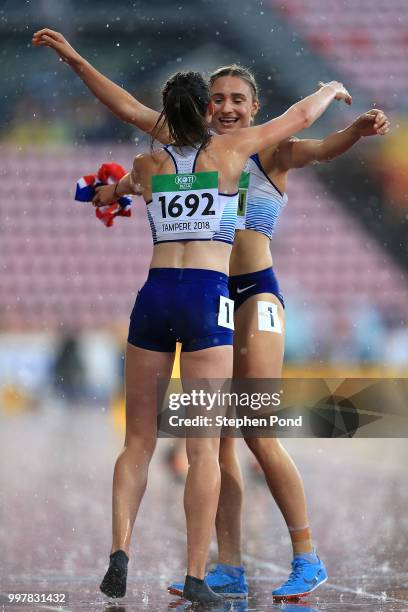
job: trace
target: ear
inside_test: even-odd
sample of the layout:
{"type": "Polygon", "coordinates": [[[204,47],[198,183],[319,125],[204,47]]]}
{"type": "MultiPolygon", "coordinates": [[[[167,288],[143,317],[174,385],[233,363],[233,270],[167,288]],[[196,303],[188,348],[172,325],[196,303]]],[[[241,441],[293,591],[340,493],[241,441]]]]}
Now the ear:
{"type": "Polygon", "coordinates": [[[251,118],[254,119],[260,108],[260,104],[259,100],[253,100],[251,108],[251,118]]]}

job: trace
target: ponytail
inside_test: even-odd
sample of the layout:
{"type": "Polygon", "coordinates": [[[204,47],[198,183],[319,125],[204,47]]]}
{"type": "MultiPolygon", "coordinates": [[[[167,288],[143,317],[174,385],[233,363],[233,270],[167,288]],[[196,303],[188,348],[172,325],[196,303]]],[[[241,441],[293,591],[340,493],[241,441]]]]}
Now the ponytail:
{"type": "Polygon", "coordinates": [[[163,103],[163,109],[152,131],[152,145],[163,125],[167,124],[173,144],[178,147],[187,146],[198,148],[206,145],[210,138],[206,114],[210,100],[208,85],[200,73],[196,72],[178,72],[167,81],[162,91],[163,103]]]}

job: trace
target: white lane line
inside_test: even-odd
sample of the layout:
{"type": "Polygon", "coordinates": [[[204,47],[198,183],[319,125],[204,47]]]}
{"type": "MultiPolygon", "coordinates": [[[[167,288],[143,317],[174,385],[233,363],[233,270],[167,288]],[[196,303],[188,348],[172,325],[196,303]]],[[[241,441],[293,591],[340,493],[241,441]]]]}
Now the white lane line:
{"type": "MultiPolygon", "coordinates": [[[[408,601],[390,597],[386,595],[378,595],[366,592],[361,589],[352,589],[344,586],[336,585],[327,581],[325,584],[335,590],[342,592],[353,594],[375,600],[384,602],[403,603],[407,605],[408,601]]],[[[280,574],[286,574],[288,570],[274,563],[262,560],[249,555],[244,555],[244,560],[248,561],[257,566],[269,569],[280,574]]]]}
{"type": "Polygon", "coordinates": [[[67,606],[63,606],[55,607],[43,604],[38,604],[40,605],[36,605],[36,608],[55,611],[60,612],[65,612],[70,609],[67,603],[67,606]]]}

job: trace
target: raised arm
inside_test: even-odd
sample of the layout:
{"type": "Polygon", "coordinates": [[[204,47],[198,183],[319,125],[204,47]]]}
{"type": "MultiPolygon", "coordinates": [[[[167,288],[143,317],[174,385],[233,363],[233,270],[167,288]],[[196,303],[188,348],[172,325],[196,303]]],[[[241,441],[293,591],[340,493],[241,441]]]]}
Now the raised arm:
{"type": "MultiPolygon", "coordinates": [[[[35,32],[32,39],[32,44],[36,46],[45,46],[54,50],[64,62],[68,64],[95,96],[110,110],[123,121],[133,124],[143,132],[150,134],[159,116],[158,112],[142,104],[129,93],[106,77],[97,70],[76,51],[60,33],[47,28],[35,32]]],[[[157,138],[164,143],[169,143],[169,137],[166,129],[162,129],[157,138]]]]}
{"type": "Polygon", "coordinates": [[[329,135],[323,139],[309,139],[301,140],[294,138],[282,142],[276,150],[272,152],[272,164],[285,171],[295,168],[299,168],[315,162],[327,162],[343,154],[363,137],[378,135],[385,135],[389,130],[390,124],[388,118],[382,110],[372,109],[361,115],[345,129],[329,135]]]}
{"type": "Polygon", "coordinates": [[[244,128],[235,133],[227,136],[233,141],[232,146],[247,156],[263,150],[275,144],[312,125],[317,118],[321,116],[333,100],[342,100],[348,104],[352,101],[351,96],[341,83],[334,81],[326,84],[320,84],[319,90],[293,105],[282,115],[266,123],[250,128],[244,128]]]}

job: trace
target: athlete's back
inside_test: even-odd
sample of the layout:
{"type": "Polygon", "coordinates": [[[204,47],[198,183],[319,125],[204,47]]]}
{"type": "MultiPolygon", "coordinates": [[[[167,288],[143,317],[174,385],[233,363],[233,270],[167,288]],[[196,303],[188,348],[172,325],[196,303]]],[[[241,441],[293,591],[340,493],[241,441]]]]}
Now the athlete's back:
{"type": "MultiPolygon", "coordinates": [[[[197,155],[194,168],[194,172],[218,172],[219,181],[218,185],[219,193],[232,194],[237,192],[239,179],[247,159],[245,152],[238,150],[234,146],[236,139],[228,135],[212,135],[205,147],[197,147],[197,155]]],[[[134,183],[141,187],[141,194],[147,203],[152,198],[151,186],[151,177],[155,175],[175,173],[175,164],[165,148],[158,151],[140,154],[135,158],[132,173],[132,179],[134,183]]],[[[184,147],[179,149],[182,156],[184,147]]]]}
{"type": "Polygon", "coordinates": [[[228,273],[228,259],[235,232],[239,177],[245,162],[245,156],[237,152],[227,150],[228,138],[213,136],[205,147],[179,147],[169,146],[153,153],[139,155],[135,159],[131,176],[133,186],[142,194],[146,204],[154,245],[154,249],[151,267],[179,267],[211,269],[228,273]],[[167,186],[167,198],[165,192],[155,193],[151,190],[158,177],[163,177],[167,186]],[[192,188],[177,192],[177,180],[175,174],[182,174],[182,180],[186,181],[183,186],[192,188]],[[201,189],[195,192],[193,182],[198,179],[201,189]],[[204,202],[199,206],[199,195],[204,196],[204,202]],[[171,209],[162,208],[169,205],[169,201],[174,203],[171,209]]]}

